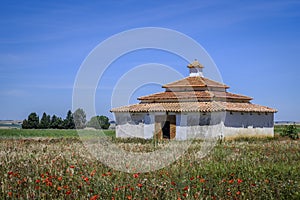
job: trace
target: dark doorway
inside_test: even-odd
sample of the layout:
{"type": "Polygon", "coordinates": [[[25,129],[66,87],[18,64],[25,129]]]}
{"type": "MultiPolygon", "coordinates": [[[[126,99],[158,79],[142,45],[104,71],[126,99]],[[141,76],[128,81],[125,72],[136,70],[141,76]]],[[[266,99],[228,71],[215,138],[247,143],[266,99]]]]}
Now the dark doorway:
{"type": "Polygon", "coordinates": [[[164,139],[170,139],[170,121],[164,121],[166,122],[162,123],[162,127],[164,128],[162,128],[163,136],[164,139]]]}

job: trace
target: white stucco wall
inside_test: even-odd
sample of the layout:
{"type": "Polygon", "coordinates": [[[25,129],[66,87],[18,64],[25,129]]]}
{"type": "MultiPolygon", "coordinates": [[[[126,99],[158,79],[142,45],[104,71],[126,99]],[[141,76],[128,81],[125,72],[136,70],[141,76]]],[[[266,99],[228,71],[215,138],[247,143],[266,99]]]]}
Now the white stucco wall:
{"type": "Polygon", "coordinates": [[[154,123],[154,116],[153,114],[143,113],[131,113],[133,114],[125,113],[115,113],[116,123],[116,137],[126,138],[127,137],[136,137],[148,139],[152,138],[153,136],[155,124],[154,123]]]}
{"type": "MultiPolygon", "coordinates": [[[[195,138],[218,137],[221,135],[226,138],[235,137],[249,137],[253,136],[257,137],[264,136],[274,137],[274,130],[273,126],[274,122],[274,113],[262,113],[220,112],[211,114],[207,113],[176,113],[176,134],[175,139],[180,140],[195,138]]],[[[131,137],[152,138],[155,130],[155,115],[162,115],[166,113],[138,113],[134,114],[124,113],[115,113],[116,121],[116,137],[131,137]]]]}
{"type": "Polygon", "coordinates": [[[254,113],[244,112],[226,112],[226,118],[224,123],[226,127],[244,128],[251,127],[256,128],[273,127],[274,123],[274,114],[272,113],[258,113],[252,112],[254,113]]]}

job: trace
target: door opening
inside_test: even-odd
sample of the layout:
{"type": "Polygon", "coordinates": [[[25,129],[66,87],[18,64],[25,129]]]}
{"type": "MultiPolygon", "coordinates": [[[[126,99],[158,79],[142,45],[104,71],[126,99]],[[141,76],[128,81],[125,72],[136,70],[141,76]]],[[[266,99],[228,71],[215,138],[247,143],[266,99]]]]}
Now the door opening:
{"type": "Polygon", "coordinates": [[[162,123],[162,127],[163,137],[165,139],[170,139],[170,121],[166,121],[162,123]]]}

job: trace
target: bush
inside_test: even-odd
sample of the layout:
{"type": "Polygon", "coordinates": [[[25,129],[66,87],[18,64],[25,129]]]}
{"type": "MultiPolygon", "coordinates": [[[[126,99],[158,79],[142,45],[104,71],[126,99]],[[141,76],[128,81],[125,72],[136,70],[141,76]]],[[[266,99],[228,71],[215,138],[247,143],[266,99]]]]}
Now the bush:
{"type": "Polygon", "coordinates": [[[295,124],[290,124],[292,125],[286,125],[283,130],[280,134],[282,137],[286,136],[291,137],[289,138],[296,140],[294,139],[299,139],[299,134],[298,136],[297,128],[295,124]]]}

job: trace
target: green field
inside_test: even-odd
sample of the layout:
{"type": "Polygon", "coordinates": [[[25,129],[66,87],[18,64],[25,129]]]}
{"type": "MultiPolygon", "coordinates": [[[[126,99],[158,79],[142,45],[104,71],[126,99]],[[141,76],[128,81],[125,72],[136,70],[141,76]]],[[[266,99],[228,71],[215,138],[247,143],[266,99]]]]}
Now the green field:
{"type": "MultiPolygon", "coordinates": [[[[172,164],[157,171],[131,174],[115,170],[106,166],[90,154],[79,138],[75,130],[12,130],[0,130],[1,137],[0,142],[0,199],[142,199],[300,199],[300,140],[291,140],[287,138],[276,137],[272,139],[241,139],[233,141],[226,141],[218,144],[209,155],[198,161],[194,155],[201,149],[202,141],[194,141],[186,153],[172,164]]],[[[166,142],[155,143],[148,141],[129,139],[115,139],[113,131],[105,131],[105,135],[110,135],[109,139],[121,149],[132,152],[150,152],[163,148],[166,142]]],[[[98,131],[88,132],[98,135],[98,131]]],[[[166,159],[161,156],[161,160],[166,159]]]]}
{"type": "MultiPolygon", "coordinates": [[[[79,137],[77,130],[73,129],[23,129],[0,129],[0,138],[31,138],[36,137],[55,138],[73,138],[79,137]]],[[[113,130],[103,130],[103,133],[108,136],[115,136],[115,131],[113,130]]],[[[85,130],[88,134],[92,134],[91,133],[100,135],[100,130],[85,130]]]]}

